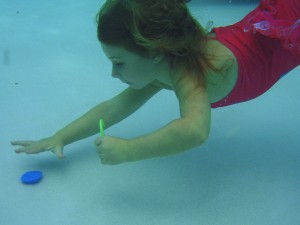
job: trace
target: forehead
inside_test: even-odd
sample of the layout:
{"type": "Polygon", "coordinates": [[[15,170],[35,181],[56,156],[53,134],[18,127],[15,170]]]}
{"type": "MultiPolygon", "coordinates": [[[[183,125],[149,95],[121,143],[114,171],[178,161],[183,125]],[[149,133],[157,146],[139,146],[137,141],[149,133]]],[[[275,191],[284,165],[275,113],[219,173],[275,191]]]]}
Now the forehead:
{"type": "Polygon", "coordinates": [[[117,46],[109,45],[108,45],[101,43],[101,46],[103,51],[107,56],[118,55],[122,55],[126,54],[126,50],[123,48],[117,46]]]}
{"type": "Polygon", "coordinates": [[[101,46],[104,53],[107,57],[111,59],[116,58],[137,59],[135,58],[147,58],[149,57],[144,57],[136,53],[126,50],[125,48],[113,45],[109,45],[102,43],[101,42],[101,46]]]}
{"type": "Polygon", "coordinates": [[[122,58],[127,57],[131,55],[133,55],[134,54],[121,47],[110,45],[105,44],[101,43],[101,46],[103,51],[108,58],[122,58]]]}

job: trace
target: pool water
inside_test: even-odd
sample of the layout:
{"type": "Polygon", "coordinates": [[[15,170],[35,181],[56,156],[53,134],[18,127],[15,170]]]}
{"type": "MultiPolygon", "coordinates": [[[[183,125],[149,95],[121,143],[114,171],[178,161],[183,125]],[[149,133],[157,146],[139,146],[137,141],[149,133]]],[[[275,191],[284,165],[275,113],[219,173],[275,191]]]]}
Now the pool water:
{"type": "MultiPolygon", "coordinates": [[[[0,224],[15,225],[39,224],[88,225],[201,225],[300,225],[300,181],[299,120],[300,98],[299,89],[300,81],[298,67],[283,78],[269,91],[255,100],[232,106],[213,110],[211,136],[203,146],[173,157],[154,159],[115,166],[104,166],[100,164],[94,145],[95,136],[65,147],[65,160],[58,160],[50,153],[35,155],[17,155],[10,144],[10,140],[38,139],[51,135],[98,103],[110,98],[125,88],[124,84],[110,77],[111,65],[102,52],[96,37],[95,15],[104,0],[78,1],[57,0],[49,1],[12,1],[2,0],[0,10],[0,95],[1,115],[0,119],[1,151],[0,164],[3,172],[0,178],[0,224]],[[20,176],[31,169],[43,171],[43,178],[38,184],[26,185],[21,183],[20,176]]],[[[179,115],[176,99],[172,92],[162,91],[131,117],[107,131],[107,135],[130,138],[145,134],[161,127],[179,115]]],[[[188,4],[193,14],[204,25],[212,19],[216,27],[233,23],[239,20],[257,5],[257,1],[218,0],[193,0],[188,4]]]]}

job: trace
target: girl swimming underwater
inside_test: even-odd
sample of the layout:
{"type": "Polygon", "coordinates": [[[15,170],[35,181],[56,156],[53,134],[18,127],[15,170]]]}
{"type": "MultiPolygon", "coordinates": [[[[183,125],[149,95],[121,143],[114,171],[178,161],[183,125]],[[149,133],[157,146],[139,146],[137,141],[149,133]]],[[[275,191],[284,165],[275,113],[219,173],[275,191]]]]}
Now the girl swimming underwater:
{"type": "Polygon", "coordinates": [[[254,98],[265,92],[285,74],[300,64],[300,0],[262,0],[259,5],[242,20],[230,26],[214,28],[211,32],[207,32],[191,15],[186,6],[185,0],[107,0],[97,15],[98,23],[98,38],[105,55],[113,62],[112,75],[130,86],[112,99],[101,103],[79,118],[50,137],[37,141],[15,141],[11,144],[22,146],[15,152],[20,153],[34,154],[50,150],[62,159],[64,146],[71,143],[98,133],[98,119],[104,119],[107,128],[114,125],[127,117],[137,110],[153,96],[162,89],[174,90],[180,107],[180,117],[158,130],[147,135],[129,140],[108,136],[99,137],[95,142],[102,164],[114,164],[176,154],[200,145],[205,142],[209,135],[211,116],[211,108],[222,107],[246,101],[254,98]]]}

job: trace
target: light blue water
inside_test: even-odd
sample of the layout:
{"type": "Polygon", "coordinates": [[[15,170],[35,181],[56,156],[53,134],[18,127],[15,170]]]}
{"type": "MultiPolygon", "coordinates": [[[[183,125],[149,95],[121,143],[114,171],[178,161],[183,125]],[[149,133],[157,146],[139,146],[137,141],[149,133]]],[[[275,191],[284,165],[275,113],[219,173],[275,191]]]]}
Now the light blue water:
{"type": "MultiPolygon", "coordinates": [[[[184,225],[300,225],[300,195],[300,153],[299,149],[300,69],[295,69],[286,76],[269,91],[259,98],[249,102],[212,111],[213,117],[211,135],[207,143],[201,147],[177,156],[125,164],[118,166],[102,166],[97,157],[93,143],[95,136],[65,147],[66,160],[59,161],[50,153],[35,155],[16,155],[9,143],[11,140],[38,139],[52,134],[57,130],[82,114],[99,102],[111,97],[125,88],[124,84],[110,77],[110,64],[101,51],[96,35],[94,16],[103,1],[65,1],[16,1],[0,0],[0,134],[1,164],[0,189],[0,224],[11,225],[59,224],[68,225],[184,225]],[[19,183],[19,178],[26,170],[42,170],[45,178],[36,186],[26,186],[19,183]]],[[[155,130],[178,116],[178,108],[174,94],[164,90],[156,96],[143,108],[125,121],[106,132],[110,135],[128,138],[138,136],[155,130]]],[[[209,20],[214,20],[216,26],[230,24],[240,19],[256,5],[251,1],[207,1],[193,0],[190,5],[195,16],[204,24],[209,20]]]]}

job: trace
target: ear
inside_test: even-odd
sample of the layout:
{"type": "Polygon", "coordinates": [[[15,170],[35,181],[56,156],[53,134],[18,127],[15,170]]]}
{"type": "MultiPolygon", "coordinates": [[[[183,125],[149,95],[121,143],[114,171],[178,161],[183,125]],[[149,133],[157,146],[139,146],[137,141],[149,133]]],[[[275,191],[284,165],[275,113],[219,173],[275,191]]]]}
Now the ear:
{"type": "Polygon", "coordinates": [[[164,54],[162,53],[158,53],[160,54],[153,54],[151,57],[154,64],[156,64],[160,62],[161,62],[164,57],[164,54]]]}

